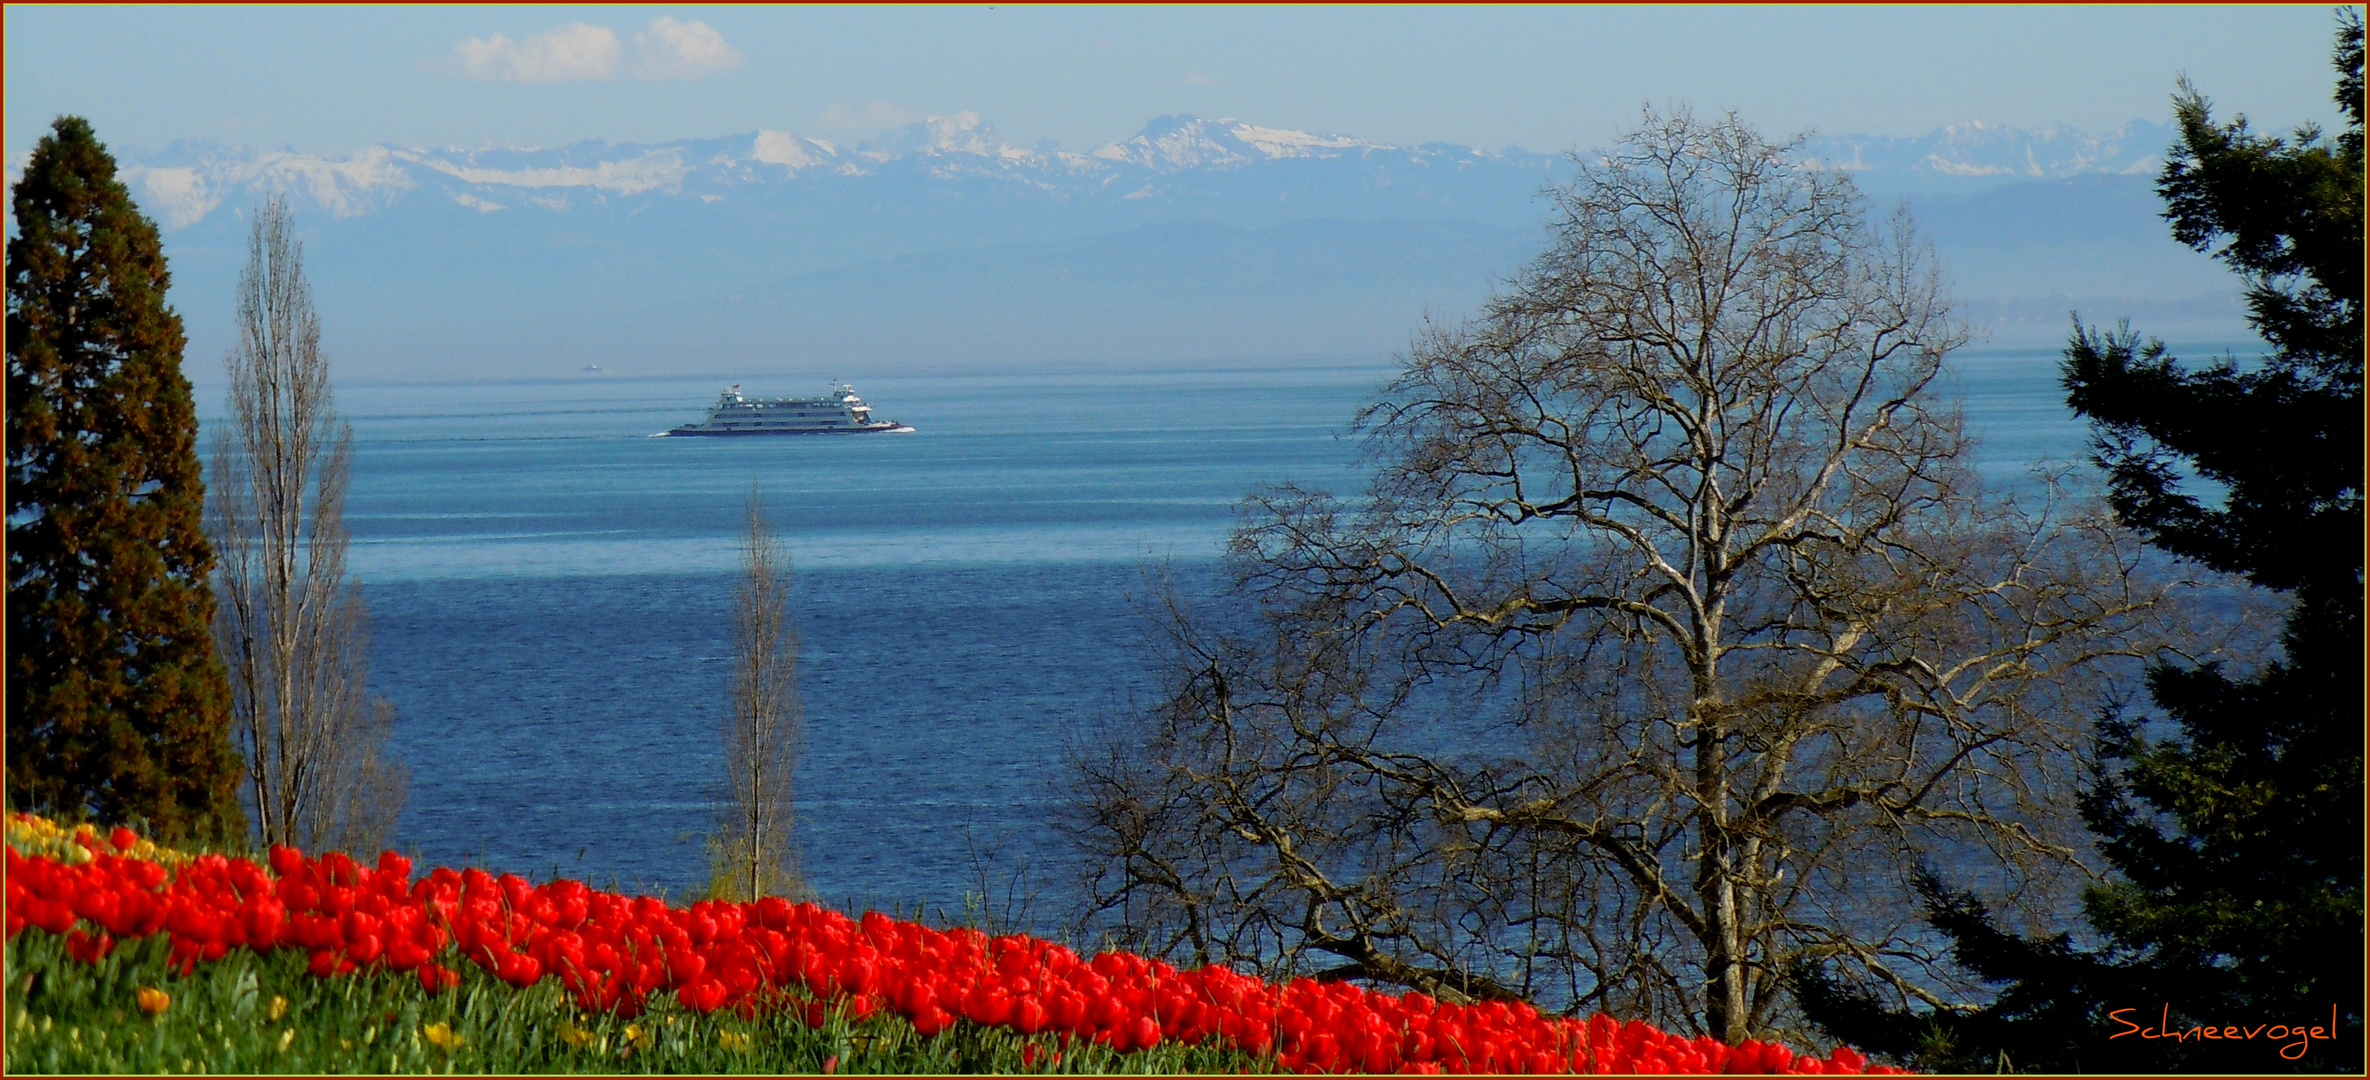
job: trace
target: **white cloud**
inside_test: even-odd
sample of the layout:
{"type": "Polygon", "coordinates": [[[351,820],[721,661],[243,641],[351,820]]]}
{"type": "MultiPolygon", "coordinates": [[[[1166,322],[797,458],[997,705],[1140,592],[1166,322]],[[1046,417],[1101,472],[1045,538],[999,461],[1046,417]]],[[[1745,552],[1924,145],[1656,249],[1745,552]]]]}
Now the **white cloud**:
{"type": "Polygon", "coordinates": [[[701,21],[679,22],[667,16],[659,16],[633,38],[637,58],[633,74],[642,78],[695,78],[738,68],[743,60],[742,54],[728,43],[720,32],[701,21]]]}
{"type": "Polygon", "coordinates": [[[489,38],[467,40],[454,47],[453,57],[462,72],[473,78],[536,83],[544,82],[609,79],[616,74],[622,48],[617,34],[609,28],[583,23],[572,23],[516,41],[498,33],[489,38]]]}
{"type": "Polygon", "coordinates": [[[659,16],[631,37],[631,49],[614,29],[585,23],[571,23],[517,40],[502,34],[465,40],[453,48],[450,59],[459,72],[473,79],[534,83],[609,80],[621,75],[639,79],[690,79],[740,67],[744,56],[707,23],[659,16]]]}

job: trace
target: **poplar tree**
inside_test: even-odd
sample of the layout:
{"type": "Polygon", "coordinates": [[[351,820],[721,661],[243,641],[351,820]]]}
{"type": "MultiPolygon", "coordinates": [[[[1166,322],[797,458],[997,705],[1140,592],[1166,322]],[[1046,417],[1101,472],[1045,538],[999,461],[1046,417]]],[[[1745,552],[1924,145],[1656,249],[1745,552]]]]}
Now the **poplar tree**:
{"type": "Polygon", "coordinates": [[[183,325],[165,301],[169,278],[157,228],[134,205],[112,159],[83,118],[61,116],[38,145],[11,195],[17,235],[7,243],[6,323],[8,464],[7,769],[10,802],[19,808],[108,822],[140,821],[165,837],[236,836],[244,830],[235,790],[239,767],[228,740],[227,689],[209,630],[215,604],[207,582],[215,559],[201,526],[204,498],[190,385],[180,371],[183,325]]]}
{"type": "Polygon", "coordinates": [[[207,528],[218,549],[216,640],[228,673],[233,743],[245,761],[247,795],[260,843],[371,852],[391,839],[408,786],[408,772],[386,752],[395,717],[392,703],[368,695],[367,604],[345,566],[351,538],[342,513],[351,472],[352,433],[335,411],[329,368],[291,214],[284,199],[273,195],[253,215],[247,266],[240,277],[237,340],[226,357],[229,416],[216,434],[207,528]]]}

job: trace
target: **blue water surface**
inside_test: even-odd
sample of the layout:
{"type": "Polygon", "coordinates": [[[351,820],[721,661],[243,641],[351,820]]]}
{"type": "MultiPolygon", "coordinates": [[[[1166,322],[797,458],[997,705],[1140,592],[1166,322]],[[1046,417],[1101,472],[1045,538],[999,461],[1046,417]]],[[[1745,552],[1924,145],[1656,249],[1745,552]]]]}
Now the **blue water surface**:
{"type": "MultiPolygon", "coordinates": [[[[987,852],[1055,879],[1067,853],[1047,822],[1068,736],[1143,690],[1139,611],[1158,566],[1206,581],[1246,490],[1285,480],[1346,493],[1360,488],[1349,418],[1393,372],[1383,360],[1230,369],[872,377],[856,381],[879,415],[914,425],[915,434],[763,439],[649,438],[700,415],[727,377],[341,387],[339,405],[356,429],[352,564],[373,614],[373,686],[400,710],[394,749],[412,771],[398,844],[433,860],[684,894],[702,885],[729,672],[732,591],[746,498],[756,485],[794,559],[806,743],[797,774],[797,826],[806,881],[825,900],[882,906],[957,906],[987,852]]],[[[1969,351],[1952,383],[1985,445],[1978,463],[2003,477],[2040,458],[2078,459],[2084,431],[2062,408],[2053,354],[1969,351]]],[[[816,377],[743,387],[760,395],[820,393],[829,372],[816,377]]]]}
{"type": "MultiPolygon", "coordinates": [[[[714,380],[354,387],[340,397],[358,437],[349,519],[374,625],[374,686],[400,709],[395,749],[413,771],[399,838],[430,859],[683,892],[701,885],[729,681],[731,601],[747,497],[756,486],[793,559],[806,739],[795,786],[804,875],[823,898],[886,905],[955,906],[987,852],[1046,871],[1062,854],[1045,821],[1067,731],[1125,698],[1140,671],[1137,606],[1159,566],[1202,575],[1221,551],[1237,498],[1278,479],[1351,490],[1353,444],[1336,436],[1390,371],[1370,364],[1233,371],[868,379],[858,387],[884,416],[916,426],[915,434],[759,439],[649,438],[698,415],[719,387],[714,380]]],[[[821,392],[818,385],[747,386],[766,394],[821,392]]]]}

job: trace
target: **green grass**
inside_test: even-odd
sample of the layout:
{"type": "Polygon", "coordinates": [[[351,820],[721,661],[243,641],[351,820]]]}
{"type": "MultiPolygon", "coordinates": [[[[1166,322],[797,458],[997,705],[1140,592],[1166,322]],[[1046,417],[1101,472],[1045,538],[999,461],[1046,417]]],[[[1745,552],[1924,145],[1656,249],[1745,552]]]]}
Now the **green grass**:
{"type": "Polygon", "coordinates": [[[925,1039],[901,1019],[881,1014],[856,1023],[835,1014],[822,1028],[810,1028],[785,1009],[747,1021],[724,1011],[701,1017],[660,993],[635,1020],[579,1013],[552,979],[517,991],[470,965],[443,958],[463,975],[460,986],[430,997],[411,974],[385,972],[319,979],[306,972],[304,953],[284,950],[262,957],[238,949],[182,978],[166,970],[164,935],[125,944],[95,967],[68,959],[61,938],[30,928],[5,948],[4,1068],[7,1073],[821,1073],[829,1060],[839,1073],[1228,1073],[1272,1071],[1273,1062],[1232,1051],[1165,1045],[1129,1055],[1075,1042],[1053,1063],[1057,1039],[964,1024],[925,1039]],[[135,994],[145,986],[170,994],[170,1007],[154,1017],[141,1012],[135,994]],[[455,1039],[441,1047],[427,1033],[443,1024],[455,1039]],[[1035,1066],[1023,1066],[1023,1047],[1038,1044],[1035,1066]]]}

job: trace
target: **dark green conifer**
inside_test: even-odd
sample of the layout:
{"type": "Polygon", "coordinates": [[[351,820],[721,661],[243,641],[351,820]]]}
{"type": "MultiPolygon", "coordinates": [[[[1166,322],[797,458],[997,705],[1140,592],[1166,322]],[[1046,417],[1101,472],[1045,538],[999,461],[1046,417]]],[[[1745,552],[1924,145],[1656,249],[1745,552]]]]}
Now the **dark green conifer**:
{"type": "Polygon", "coordinates": [[[17,235],[7,245],[8,536],[6,773],[12,806],[106,822],[142,821],[165,837],[238,836],[244,829],[235,791],[239,765],[228,740],[227,689],[211,635],[213,553],[201,529],[204,499],[191,388],[179,369],[185,338],[179,317],[165,304],[169,279],[157,229],[138,211],[87,121],[62,116],[38,145],[11,195],[17,235]]]}
{"type": "Polygon", "coordinates": [[[1990,1069],[1999,1064],[2053,1070],[2359,1071],[2363,1066],[2364,830],[2363,415],[2364,120],[2362,19],[2350,9],[2339,16],[2337,102],[2348,124],[2333,140],[2308,127],[2285,139],[2251,133],[2243,118],[2217,125],[2203,96],[2184,82],[2175,100],[2180,136],[2157,185],[2176,238],[2242,274],[2251,325],[2271,348],[2256,362],[2189,366],[2131,332],[2077,328],[2062,372],[2070,406],[2091,421],[2117,515],[2157,547],[2289,598],[2279,656],[2244,674],[2216,665],[2159,665],[2149,675],[2152,715],[2106,717],[2099,725],[2100,770],[2083,812],[2116,876],[2085,895],[2084,912],[2105,943],[2096,953],[2002,934],[1972,897],[1932,888],[1929,912],[1969,971],[2004,989],[1992,1006],[1969,1014],[1889,1012],[1810,971],[1800,972],[1806,1010],[1835,1035],[1877,1043],[1934,1069],[1990,1069]],[[2138,1006],[2152,1028],[2169,1012],[2173,1026],[2331,1023],[2340,1030],[2288,1058],[2266,1043],[2120,1038],[2108,1012],[2138,1006]]]}

